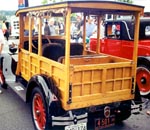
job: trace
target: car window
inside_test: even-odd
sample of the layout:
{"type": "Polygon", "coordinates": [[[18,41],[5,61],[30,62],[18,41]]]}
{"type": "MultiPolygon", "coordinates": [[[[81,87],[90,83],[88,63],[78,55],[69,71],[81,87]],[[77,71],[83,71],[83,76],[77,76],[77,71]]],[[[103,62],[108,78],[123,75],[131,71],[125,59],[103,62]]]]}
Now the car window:
{"type": "Polygon", "coordinates": [[[120,23],[105,23],[107,24],[106,27],[107,25],[106,29],[106,33],[107,37],[115,39],[119,39],[120,37],[120,23]]]}
{"type": "Polygon", "coordinates": [[[149,25],[145,27],[145,34],[146,36],[150,36],[150,25],[149,25]]]}

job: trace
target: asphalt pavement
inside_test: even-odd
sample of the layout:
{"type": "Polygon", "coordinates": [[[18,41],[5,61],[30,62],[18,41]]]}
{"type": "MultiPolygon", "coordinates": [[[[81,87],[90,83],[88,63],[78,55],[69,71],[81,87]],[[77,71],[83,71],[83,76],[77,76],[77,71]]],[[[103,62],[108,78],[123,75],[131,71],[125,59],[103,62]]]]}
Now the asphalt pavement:
{"type": "Polygon", "coordinates": [[[24,102],[14,93],[12,91],[9,87],[7,90],[4,90],[3,88],[3,92],[4,93],[0,94],[0,105],[0,130],[34,130],[34,125],[33,127],[31,116],[29,104],[27,104],[24,102]]]}

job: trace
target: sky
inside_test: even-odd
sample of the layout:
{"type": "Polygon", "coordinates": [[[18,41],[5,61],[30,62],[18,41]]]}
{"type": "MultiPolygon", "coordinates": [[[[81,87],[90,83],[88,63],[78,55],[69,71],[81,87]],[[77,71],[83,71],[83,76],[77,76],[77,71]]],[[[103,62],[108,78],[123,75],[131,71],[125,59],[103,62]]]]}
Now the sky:
{"type": "MultiPolygon", "coordinates": [[[[3,0],[2,4],[0,4],[0,10],[17,10],[18,8],[18,0],[3,0]]],[[[150,13],[150,4],[148,4],[150,0],[133,0],[134,4],[145,6],[145,11],[148,12],[149,11],[150,13]]],[[[42,0],[28,0],[29,2],[29,6],[40,5],[42,0]]]]}
{"type": "Polygon", "coordinates": [[[145,6],[144,11],[145,12],[150,12],[150,3],[149,5],[150,0],[133,0],[134,2],[134,4],[141,5],[141,6],[145,6]]]}

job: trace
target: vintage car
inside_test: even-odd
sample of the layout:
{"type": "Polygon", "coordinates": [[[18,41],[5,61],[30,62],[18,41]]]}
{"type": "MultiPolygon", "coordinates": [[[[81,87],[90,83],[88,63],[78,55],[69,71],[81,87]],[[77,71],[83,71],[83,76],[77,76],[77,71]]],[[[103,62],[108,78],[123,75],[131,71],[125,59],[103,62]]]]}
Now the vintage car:
{"type": "MultiPolygon", "coordinates": [[[[101,52],[107,54],[109,54],[125,58],[132,59],[133,57],[133,51],[134,40],[133,42],[134,36],[134,31],[135,23],[133,19],[131,18],[119,18],[121,19],[113,20],[106,20],[104,25],[105,31],[105,37],[101,39],[100,53],[101,52]],[[112,28],[113,26],[117,26],[116,27],[115,33],[113,33],[112,28]]],[[[140,18],[139,40],[138,41],[138,52],[137,67],[136,82],[142,96],[149,96],[150,92],[150,18],[146,18],[142,17],[143,18],[140,18]]],[[[96,41],[95,37],[92,37],[90,40],[90,50],[96,51],[96,41]]]]}
{"type": "MultiPolygon", "coordinates": [[[[140,16],[143,11],[144,7],[140,6],[111,1],[89,0],[90,1],[82,0],[78,0],[76,1],[67,1],[38,6],[19,9],[16,14],[19,18],[19,42],[18,59],[13,62],[14,56],[13,54],[9,55],[10,54],[3,55],[3,73],[5,77],[5,81],[8,87],[12,88],[15,93],[18,94],[23,101],[31,103],[31,112],[34,125],[36,130],[44,130],[51,129],[51,127],[59,125],[65,126],[65,130],[76,130],[74,129],[87,130],[87,123],[93,122],[95,130],[113,125],[130,117],[132,108],[133,108],[131,102],[134,99],[135,93],[137,58],[138,35],[140,16]],[[81,13],[83,16],[84,25],[85,25],[87,16],[91,15],[95,15],[99,23],[102,16],[107,13],[111,14],[128,15],[134,17],[136,27],[135,28],[135,34],[133,47],[134,49],[132,59],[127,59],[97,52],[87,50],[86,45],[86,26],[83,27],[83,43],[71,43],[71,16],[75,13],[81,13]],[[45,18],[48,22],[52,18],[58,21],[63,20],[65,29],[63,34],[57,33],[51,35],[43,34],[42,30],[45,18]],[[36,34],[33,33],[35,22],[38,30],[36,34]]],[[[99,34],[97,39],[99,42],[99,34]]],[[[100,30],[99,25],[97,30],[100,30]]],[[[100,45],[98,41],[98,48],[100,45]]],[[[139,110],[140,106],[136,108],[139,110]]]]}

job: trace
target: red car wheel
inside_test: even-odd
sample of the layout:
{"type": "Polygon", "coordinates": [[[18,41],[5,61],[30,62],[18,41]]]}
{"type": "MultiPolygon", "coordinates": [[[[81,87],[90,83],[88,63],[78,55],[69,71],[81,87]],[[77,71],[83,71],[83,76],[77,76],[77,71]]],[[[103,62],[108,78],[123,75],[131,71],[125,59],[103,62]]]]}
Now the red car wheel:
{"type": "Polygon", "coordinates": [[[148,95],[150,92],[150,71],[145,67],[140,66],[140,67],[137,68],[137,72],[136,76],[137,84],[139,88],[141,95],[148,95]]]}

